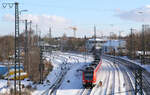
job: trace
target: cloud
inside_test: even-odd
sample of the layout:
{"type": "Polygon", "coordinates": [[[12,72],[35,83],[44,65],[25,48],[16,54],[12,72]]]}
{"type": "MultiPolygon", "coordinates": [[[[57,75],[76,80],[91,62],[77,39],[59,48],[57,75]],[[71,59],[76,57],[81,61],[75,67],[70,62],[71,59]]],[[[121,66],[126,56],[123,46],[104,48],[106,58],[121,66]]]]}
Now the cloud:
{"type": "Polygon", "coordinates": [[[122,10],[116,11],[117,13],[118,14],[114,16],[116,16],[120,18],[120,19],[132,21],[137,22],[150,22],[150,5],[146,5],[146,6],[139,8],[134,9],[129,11],[120,11],[122,10]]]}
{"type": "Polygon", "coordinates": [[[15,20],[14,16],[9,14],[7,14],[3,16],[2,19],[2,20],[7,21],[11,21],[11,22],[15,20]]]}
{"type": "MultiPolygon", "coordinates": [[[[26,18],[29,22],[31,19],[33,24],[31,25],[35,26],[35,24],[37,24],[42,32],[48,32],[48,28],[50,27],[55,28],[55,31],[63,31],[63,28],[64,30],[67,26],[68,28],[71,22],[70,20],[60,16],[52,15],[43,14],[41,15],[25,14],[25,15],[20,16],[20,20],[25,20],[26,18]]],[[[9,14],[7,14],[3,16],[2,19],[6,21],[13,22],[14,22],[14,16],[9,14]]]]}

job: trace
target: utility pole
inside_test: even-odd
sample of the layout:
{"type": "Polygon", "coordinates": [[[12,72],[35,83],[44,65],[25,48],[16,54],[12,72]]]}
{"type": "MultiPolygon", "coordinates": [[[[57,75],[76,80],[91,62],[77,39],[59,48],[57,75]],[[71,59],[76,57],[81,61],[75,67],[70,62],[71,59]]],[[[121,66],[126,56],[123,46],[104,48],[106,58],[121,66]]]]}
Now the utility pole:
{"type": "Polygon", "coordinates": [[[141,39],[142,37],[141,43],[142,41],[142,54],[141,63],[144,64],[145,64],[145,41],[144,34],[145,36],[146,25],[142,25],[142,35],[141,39]]]}
{"type": "Polygon", "coordinates": [[[93,52],[94,60],[96,60],[96,26],[94,24],[94,41],[93,52]]]}
{"type": "Polygon", "coordinates": [[[24,67],[25,65],[25,71],[29,70],[28,69],[28,35],[27,24],[27,20],[25,20],[25,62],[24,67]]]}
{"type": "MultiPolygon", "coordinates": [[[[145,64],[145,38],[144,37],[145,33],[144,33],[146,29],[148,26],[149,25],[144,25],[143,23],[142,28],[142,35],[141,39],[142,45],[142,51],[141,49],[142,53],[141,56],[142,54],[141,59],[141,64],[145,64]]],[[[145,13],[141,11],[137,13],[142,14],[145,13]]],[[[144,23],[144,18],[142,19],[143,21],[144,23]]]]}
{"type": "Polygon", "coordinates": [[[16,87],[17,83],[17,77],[16,79],[17,75],[16,73],[17,69],[17,65],[19,65],[18,68],[19,66],[19,95],[21,95],[21,86],[20,73],[20,48],[19,35],[20,35],[19,32],[19,3],[17,2],[13,3],[4,3],[1,5],[5,8],[6,8],[8,4],[9,8],[12,8],[15,4],[15,65],[14,63],[15,70],[14,85],[14,95],[18,94],[17,93],[17,87],[16,89],[17,85],[16,87]]]}
{"type": "Polygon", "coordinates": [[[19,38],[20,40],[19,35],[20,37],[19,30],[19,8],[18,7],[19,3],[16,2],[15,5],[15,94],[16,92],[16,66],[18,63],[19,67],[19,95],[21,95],[21,85],[20,72],[21,74],[20,69],[20,43],[19,38]]]}
{"type": "Polygon", "coordinates": [[[32,38],[31,37],[32,31],[31,24],[32,26],[32,22],[31,19],[29,23],[30,27],[28,34],[28,54],[29,52],[28,57],[28,70],[30,80],[32,76],[30,73],[31,71],[31,63],[30,65],[31,61],[30,56],[30,51],[32,47],[32,38]]]}
{"type": "Polygon", "coordinates": [[[87,53],[86,46],[86,39],[87,41],[86,37],[87,36],[84,37],[85,43],[85,64],[86,62],[86,57],[87,53]]]}
{"type": "Polygon", "coordinates": [[[131,59],[133,59],[133,28],[129,29],[131,30],[130,39],[130,51],[129,51],[131,59]]]}
{"type": "Polygon", "coordinates": [[[43,83],[43,72],[44,68],[43,59],[43,46],[40,46],[40,62],[39,66],[40,76],[40,83],[43,83]]]}
{"type": "MultiPolygon", "coordinates": [[[[136,33],[132,33],[132,37],[133,37],[132,41],[133,45],[133,59],[135,59],[136,55],[136,47],[135,38],[135,34],[136,33]]],[[[134,31],[133,32],[136,30],[134,28],[134,31]]]]}
{"type": "Polygon", "coordinates": [[[37,36],[38,34],[38,24],[36,24],[36,30],[35,31],[37,36]]]}
{"type": "Polygon", "coordinates": [[[96,49],[96,26],[94,24],[94,45],[96,49]]]}
{"type": "Polygon", "coordinates": [[[121,31],[119,31],[119,57],[121,54],[121,31]]]}
{"type": "Polygon", "coordinates": [[[38,25],[36,23],[36,32],[35,30],[36,35],[34,39],[36,39],[34,41],[36,46],[38,46],[38,25]]]}
{"type": "Polygon", "coordinates": [[[52,37],[51,32],[51,26],[49,29],[49,43],[50,45],[50,41],[52,37]]]}
{"type": "MultiPolygon", "coordinates": [[[[49,46],[52,46],[51,45],[51,37],[52,39],[51,30],[51,26],[49,29],[49,46]]],[[[51,60],[52,48],[51,47],[49,48],[50,56],[50,60],[51,60]]]]}
{"type": "Polygon", "coordinates": [[[43,57],[44,45],[42,42],[41,36],[40,38],[40,62],[39,66],[40,78],[40,83],[44,84],[43,83],[43,74],[44,66],[43,61],[43,57]]]}
{"type": "Polygon", "coordinates": [[[109,46],[110,48],[109,47],[110,50],[110,55],[112,55],[113,51],[112,42],[112,38],[111,37],[113,32],[110,32],[110,36],[109,34],[110,38],[109,46]]]}
{"type": "Polygon", "coordinates": [[[114,47],[113,51],[114,57],[114,65],[116,62],[116,52],[114,47]]]}
{"type": "Polygon", "coordinates": [[[30,28],[29,32],[30,30],[29,35],[29,44],[31,48],[32,45],[32,36],[31,38],[32,32],[32,26],[31,28],[32,24],[32,20],[30,20],[29,25],[30,23],[30,28]]]}
{"type": "Polygon", "coordinates": [[[136,53],[135,48],[135,37],[133,32],[136,30],[132,28],[129,30],[131,31],[130,38],[130,54],[129,52],[131,59],[134,59],[135,57],[135,51],[136,53]]]}

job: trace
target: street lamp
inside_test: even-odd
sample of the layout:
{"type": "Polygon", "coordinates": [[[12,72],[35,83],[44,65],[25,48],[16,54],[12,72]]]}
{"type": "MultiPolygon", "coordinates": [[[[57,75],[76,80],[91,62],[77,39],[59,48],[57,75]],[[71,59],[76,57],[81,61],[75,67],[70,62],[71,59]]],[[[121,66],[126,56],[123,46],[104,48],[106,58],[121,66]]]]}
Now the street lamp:
{"type": "MultiPolygon", "coordinates": [[[[142,57],[141,60],[141,64],[145,64],[145,43],[144,34],[146,26],[146,25],[143,24],[142,27],[142,37],[141,41],[142,45],[142,51],[144,52],[141,52],[142,57]]],[[[143,14],[145,12],[140,12],[142,11],[138,12],[139,14],[143,14]]],[[[144,18],[142,20],[144,23],[144,18]]]]}
{"type": "MultiPolygon", "coordinates": [[[[19,64],[19,95],[21,95],[21,81],[20,77],[21,73],[20,68],[20,60],[18,66],[19,64]]],[[[20,22],[19,17],[20,16],[22,12],[27,12],[27,10],[22,10],[18,12],[18,31],[19,33],[20,28],[19,27],[19,20],[20,22]]],[[[18,55],[20,58],[20,41],[18,39],[18,47],[19,51],[18,49],[19,55],[18,55]]],[[[18,33],[18,37],[20,38],[20,34],[18,33]]],[[[18,57],[18,59],[19,59],[19,58],[18,57]]],[[[15,73],[16,73],[16,72],[15,71],[15,73]]],[[[15,75],[15,77],[16,77],[16,76],[15,75]]]]}
{"type": "Polygon", "coordinates": [[[20,10],[19,12],[20,16],[22,12],[28,12],[28,10],[20,10]]]}

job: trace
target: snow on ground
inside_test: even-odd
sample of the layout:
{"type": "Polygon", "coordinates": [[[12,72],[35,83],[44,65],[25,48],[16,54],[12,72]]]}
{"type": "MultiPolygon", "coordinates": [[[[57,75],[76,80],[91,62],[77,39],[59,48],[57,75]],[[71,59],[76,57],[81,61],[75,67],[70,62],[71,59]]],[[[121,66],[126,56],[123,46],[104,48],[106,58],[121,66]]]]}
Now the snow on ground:
{"type": "MultiPolygon", "coordinates": [[[[45,56],[47,60],[51,60],[53,66],[53,70],[49,74],[45,80],[43,84],[33,84],[33,83],[26,80],[22,81],[22,84],[29,85],[29,84],[36,88],[37,88],[33,93],[32,91],[32,95],[40,95],[44,93],[46,91],[55,83],[62,72],[62,71],[67,69],[67,73],[66,74],[59,87],[55,92],[56,95],[80,95],[80,94],[84,89],[82,85],[82,72],[79,70],[83,69],[84,65],[86,65],[90,63],[93,59],[91,56],[86,56],[86,58],[83,54],[67,53],[57,52],[53,52],[53,55],[45,54],[45,56]],[[64,69],[65,67],[66,69],[64,69]]],[[[115,65],[111,62],[106,61],[108,60],[103,59],[99,74],[98,75],[99,80],[102,81],[103,86],[102,84],[101,88],[98,84],[92,89],[91,94],[92,95],[104,95],[113,93],[118,92],[123,92],[127,89],[123,86],[124,84],[124,76],[121,70],[120,68],[119,70],[119,66],[113,66],[115,65]]],[[[7,85],[7,81],[5,80],[0,80],[0,92],[7,92],[5,91],[9,88],[5,88],[7,85]]],[[[125,93],[121,93],[121,95],[127,94],[125,93]]]]}
{"type": "Polygon", "coordinates": [[[75,64],[71,67],[73,68],[69,70],[65,77],[64,81],[63,82],[57,91],[57,95],[67,95],[69,92],[69,95],[73,95],[78,92],[79,89],[83,88],[82,85],[82,72],[77,70],[82,69],[85,64],[88,64],[86,63],[77,63],[79,64],[75,64]]]}
{"type": "MultiPolygon", "coordinates": [[[[52,72],[49,72],[51,73],[47,76],[46,80],[49,80],[49,82],[44,81],[44,85],[40,84],[42,85],[36,85],[37,89],[34,93],[33,91],[33,95],[40,95],[52,85],[57,79],[57,78],[61,72],[61,66],[63,62],[63,61],[59,59],[61,58],[54,58],[57,56],[53,55],[55,56],[52,55],[52,62],[53,68],[52,72]]],[[[49,56],[46,57],[49,58],[49,56]]]]}
{"type": "MultiPolygon", "coordinates": [[[[14,81],[13,80],[9,80],[9,85],[10,85],[8,88],[8,81],[3,79],[0,79],[0,95],[5,93],[6,95],[6,92],[9,93],[10,89],[14,87],[14,81]]],[[[5,67],[3,68],[2,68],[0,72],[2,73],[3,71],[3,75],[4,75],[8,74],[6,73],[7,71],[7,67],[4,65],[0,65],[0,67],[5,67]]],[[[29,85],[29,83],[32,83],[26,80],[22,80],[22,82],[21,80],[22,84],[26,85],[24,86],[29,85]]],[[[12,69],[10,71],[14,70],[12,66],[12,69]]],[[[22,73],[20,74],[24,74],[26,73],[22,73]]],[[[12,76],[14,76],[13,74],[12,76]]],[[[18,74],[18,73],[17,72],[17,74],[18,74]]],[[[11,77],[11,76],[10,75],[10,77],[11,77]]]]}
{"type": "MultiPolygon", "coordinates": [[[[126,91],[126,87],[124,85],[125,81],[124,78],[124,74],[123,74],[121,69],[119,69],[119,66],[113,66],[115,65],[111,62],[109,62],[106,60],[104,58],[101,66],[100,71],[98,75],[99,81],[103,81],[102,82],[103,85],[101,87],[97,84],[92,90],[90,95],[104,95],[108,94],[111,95],[112,93],[116,94],[118,93],[120,95],[124,95],[128,94],[124,91],[126,91]]],[[[69,70],[65,77],[65,78],[61,85],[57,90],[55,94],[56,95],[81,95],[82,90],[84,90],[83,86],[82,85],[82,74],[81,72],[77,72],[77,70],[83,68],[82,66],[84,66],[84,63],[79,64],[77,65],[73,65],[71,70],[69,70]],[[69,79],[69,83],[68,81],[69,79]]]]}
{"type": "MultiPolygon", "coordinates": [[[[82,65],[85,62],[84,55],[80,54],[65,53],[59,52],[53,52],[53,54],[52,55],[46,54],[45,55],[46,59],[50,61],[51,59],[53,67],[52,73],[51,71],[50,73],[45,80],[43,84],[33,84],[31,81],[23,80],[20,82],[26,86],[27,85],[32,85],[32,87],[37,88],[32,94],[35,95],[40,95],[47,90],[50,86],[54,84],[54,83],[57,79],[62,71],[61,68],[65,68],[63,67],[65,63],[67,68],[71,68],[73,67],[74,69],[74,66],[78,66],[79,63],[80,65],[80,61],[82,65]]],[[[0,80],[0,93],[5,93],[9,88],[7,86],[7,80],[0,80]]],[[[13,87],[13,82],[15,81],[10,81],[11,85],[12,89],[13,87]]],[[[87,60],[92,60],[91,56],[90,58],[89,56],[87,60]]]]}
{"type": "MultiPolygon", "coordinates": [[[[37,90],[32,93],[32,95],[40,95],[48,89],[49,89],[49,87],[53,85],[59,76],[62,71],[61,67],[62,68],[64,68],[65,65],[67,67],[65,68],[70,68],[70,69],[67,74],[65,78],[65,81],[64,82],[65,84],[68,79],[73,79],[74,77],[74,82],[76,82],[75,79],[76,81],[76,77],[70,76],[71,75],[76,74],[75,71],[76,73],[76,69],[80,68],[81,66],[85,65],[85,62],[84,55],[76,54],[67,53],[57,52],[53,52],[52,56],[51,54],[52,65],[54,66],[52,72],[49,74],[44,82],[44,85],[39,85],[35,86],[37,87],[37,90]],[[47,80],[51,81],[48,83],[45,81],[47,80]],[[78,57],[79,56],[81,57],[78,57]]],[[[50,55],[46,55],[48,61],[49,59],[50,61],[49,57],[50,59],[50,55]]],[[[91,62],[92,58],[90,56],[89,59],[86,61],[90,60],[91,62]]],[[[79,79],[77,78],[79,80],[81,81],[80,77],[79,79]]],[[[78,75],[76,76],[80,76],[82,75],[78,75]]],[[[72,85],[74,84],[70,84],[70,86],[72,85]]],[[[73,82],[72,80],[69,81],[73,82]]],[[[79,73],[81,73],[80,71],[79,73]]],[[[68,86],[69,88],[69,85],[68,86]]]]}
{"type": "Polygon", "coordinates": [[[0,80],[0,93],[3,94],[6,92],[7,92],[7,84],[6,86],[7,82],[6,80],[0,80]]]}
{"type": "Polygon", "coordinates": [[[67,56],[65,55],[69,55],[69,58],[67,62],[68,63],[72,64],[71,68],[70,69],[67,73],[61,85],[57,90],[56,94],[59,95],[68,95],[69,92],[69,95],[73,95],[77,94],[78,91],[82,88],[83,88],[82,85],[82,72],[78,70],[81,69],[82,69],[84,65],[86,65],[90,63],[93,59],[92,58],[88,58],[85,63],[84,55],[74,54],[65,53],[64,55],[67,56]]]}

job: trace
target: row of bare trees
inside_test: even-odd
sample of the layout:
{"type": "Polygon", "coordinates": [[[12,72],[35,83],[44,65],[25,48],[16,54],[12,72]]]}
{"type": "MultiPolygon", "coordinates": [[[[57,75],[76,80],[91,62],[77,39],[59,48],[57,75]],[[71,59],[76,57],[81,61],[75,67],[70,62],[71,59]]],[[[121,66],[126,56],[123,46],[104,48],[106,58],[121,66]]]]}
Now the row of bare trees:
{"type": "MultiPolygon", "coordinates": [[[[41,60],[40,56],[41,58],[40,51],[41,53],[40,48],[40,44],[39,46],[40,40],[42,40],[44,39],[38,36],[38,35],[34,33],[34,30],[31,31],[28,31],[29,35],[28,36],[28,42],[27,46],[28,50],[26,53],[28,54],[27,57],[26,59],[25,57],[24,67],[26,67],[25,69],[28,74],[30,80],[31,80],[37,83],[38,82],[40,81],[40,72],[39,67],[40,69],[40,58],[41,60]]],[[[53,67],[51,63],[51,62],[48,61],[44,59],[42,63],[43,65],[44,63],[44,67],[45,67],[43,71],[43,77],[46,78],[46,77],[50,71],[51,71],[53,67]]],[[[22,43],[25,43],[25,40],[21,40],[24,42],[22,43]]],[[[21,36],[25,37],[24,35],[25,33],[21,36]]],[[[22,46],[26,45],[24,44],[22,44],[22,46]]]]}
{"type": "MultiPolygon", "coordinates": [[[[131,54],[132,51],[132,53],[136,58],[136,51],[142,51],[143,44],[142,40],[142,36],[143,36],[142,32],[137,32],[139,33],[133,33],[131,36],[131,33],[128,37],[127,35],[127,44],[126,44],[128,52],[130,52],[128,54],[131,54]]],[[[145,44],[144,43],[145,51],[150,51],[150,29],[147,29],[144,33],[144,42],[145,44]]],[[[128,55],[130,56],[132,55],[128,55]]]]}
{"type": "Polygon", "coordinates": [[[62,37],[58,37],[52,38],[46,37],[46,36],[43,38],[45,42],[50,44],[51,45],[58,45],[60,50],[65,51],[84,51],[85,47],[85,43],[86,39],[84,38],[79,38],[71,37],[67,37],[65,33],[62,37]]]}
{"type": "Polygon", "coordinates": [[[9,59],[9,55],[10,57],[14,52],[14,37],[10,35],[6,35],[8,36],[1,36],[0,39],[0,60],[1,62],[9,59]]]}
{"type": "MultiPolygon", "coordinates": [[[[25,52],[25,32],[21,33],[20,35],[19,42],[20,40],[20,45],[21,63],[23,63],[25,71],[27,72],[30,79],[36,82],[38,82],[40,79],[39,71],[40,57],[40,48],[37,43],[38,43],[39,36],[34,34],[34,33],[33,29],[30,33],[30,31],[28,31],[28,44],[27,46],[28,50],[29,51],[25,52]],[[25,53],[28,53],[27,58],[25,58],[25,53]]],[[[5,35],[7,36],[0,36],[0,62],[9,61],[11,55],[12,60],[13,59],[15,45],[14,44],[15,39],[14,36],[10,35],[5,35]]],[[[45,60],[44,61],[43,65],[47,66],[46,69],[47,67],[46,71],[42,71],[46,73],[44,73],[44,77],[46,77],[46,76],[49,72],[50,70],[51,72],[53,65],[52,67],[51,63],[45,60]]]]}
{"type": "Polygon", "coordinates": [[[63,41],[66,41],[61,43],[61,44],[64,51],[82,51],[85,47],[85,39],[79,38],[69,38],[63,41]]]}

